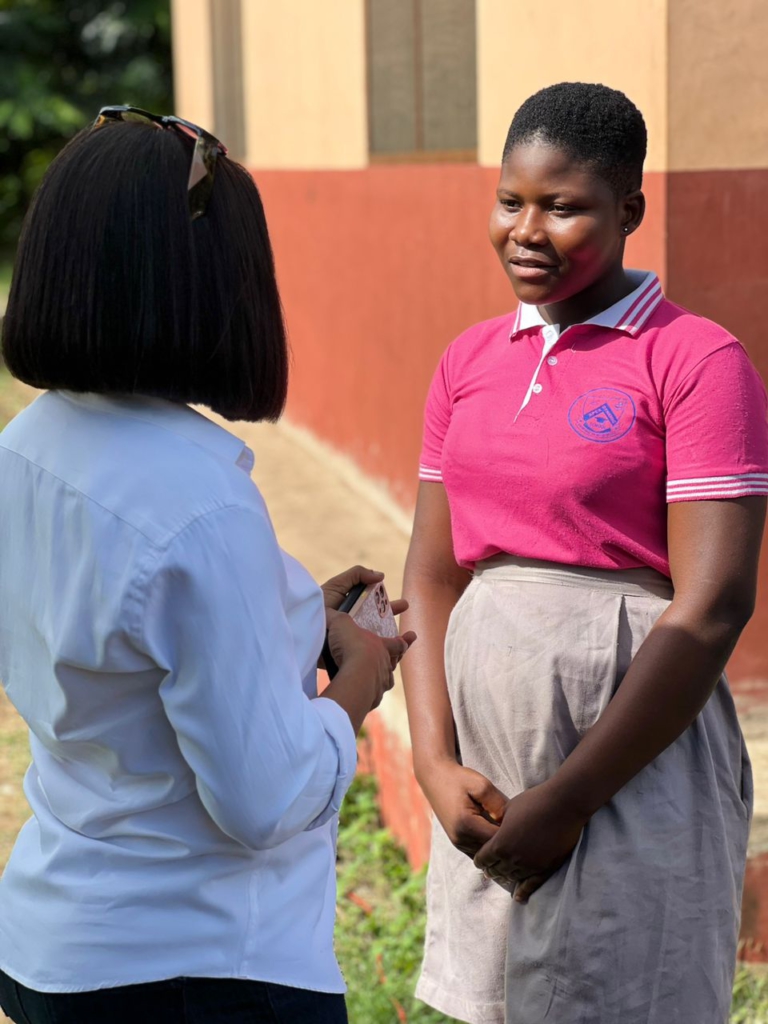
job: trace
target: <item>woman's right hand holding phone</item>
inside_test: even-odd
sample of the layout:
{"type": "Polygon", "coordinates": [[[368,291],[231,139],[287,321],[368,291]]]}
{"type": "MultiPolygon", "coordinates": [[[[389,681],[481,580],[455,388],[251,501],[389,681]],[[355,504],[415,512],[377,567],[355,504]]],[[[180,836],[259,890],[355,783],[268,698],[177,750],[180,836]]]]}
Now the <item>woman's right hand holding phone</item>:
{"type": "Polygon", "coordinates": [[[348,714],[356,733],[360,731],[366,715],[381,703],[384,693],[394,686],[394,670],[417,636],[412,632],[393,638],[380,637],[358,626],[350,616],[344,613],[328,611],[328,643],[334,659],[339,667],[338,673],[321,695],[338,703],[348,714]]]}

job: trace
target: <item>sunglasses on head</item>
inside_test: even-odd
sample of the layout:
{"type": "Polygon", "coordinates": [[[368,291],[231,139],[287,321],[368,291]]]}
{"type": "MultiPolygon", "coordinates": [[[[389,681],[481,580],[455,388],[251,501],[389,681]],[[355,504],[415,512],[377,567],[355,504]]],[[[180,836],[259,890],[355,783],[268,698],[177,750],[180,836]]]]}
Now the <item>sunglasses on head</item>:
{"type": "Polygon", "coordinates": [[[195,141],[188,182],[188,199],[192,221],[204,215],[212,191],[216,162],[219,155],[226,156],[228,152],[226,146],[208,132],[195,124],[173,115],[157,115],[136,107],[128,106],[104,106],[99,112],[91,129],[96,129],[112,121],[149,124],[172,130],[195,141]]]}

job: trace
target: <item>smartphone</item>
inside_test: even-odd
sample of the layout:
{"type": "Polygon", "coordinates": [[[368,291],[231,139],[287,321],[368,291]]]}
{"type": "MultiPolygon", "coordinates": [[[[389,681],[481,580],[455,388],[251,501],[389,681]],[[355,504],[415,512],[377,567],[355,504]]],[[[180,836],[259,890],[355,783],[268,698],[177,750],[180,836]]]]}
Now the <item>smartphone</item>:
{"type": "MultiPolygon", "coordinates": [[[[348,613],[360,627],[383,637],[397,637],[398,628],[383,581],[373,584],[359,584],[352,588],[342,601],[339,610],[348,613]]],[[[331,653],[326,636],[322,654],[323,662],[331,679],[337,674],[338,667],[331,653]]]]}

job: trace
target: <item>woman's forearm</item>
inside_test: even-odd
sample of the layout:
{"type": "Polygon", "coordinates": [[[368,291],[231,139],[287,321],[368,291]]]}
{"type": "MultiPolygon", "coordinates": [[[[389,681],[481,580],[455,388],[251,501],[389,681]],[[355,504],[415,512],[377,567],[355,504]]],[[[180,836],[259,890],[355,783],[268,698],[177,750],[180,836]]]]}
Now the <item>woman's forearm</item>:
{"type": "Polygon", "coordinates": [[[457,580],[443,580],[431,579],[406,570],[404,589],[411,606],[403,618],[403,628],[415,630],[420,638],[401,667],[410,726],[415,774],[421,785],[431,766],[440,761],[456,759],[456,748],[454,722],[449,699],[444,666],[444,644],[449,618],[469,579],[469,574],[457,580]]]}
{"type": "Polygon", "coordinates": [[[359,735],[365,720],[372,707],[372,691],[370,680],[372,673],[370,663],[362,659],[349,658],[339,670],[335,677],[322,692],[322,696],[335,702],[344,710],[350,719],[355,735],[359,735]]]}
{"type": "Polygon", "coordinates": [[[693,615],[678,608],[673,601],[640,648],[617,692],[601,717],[566,760],[551,781],[564,803],[588,818],[681,735],[691,724],[707,702],[749,616],[738,611],[732,615],[693,615]]]}

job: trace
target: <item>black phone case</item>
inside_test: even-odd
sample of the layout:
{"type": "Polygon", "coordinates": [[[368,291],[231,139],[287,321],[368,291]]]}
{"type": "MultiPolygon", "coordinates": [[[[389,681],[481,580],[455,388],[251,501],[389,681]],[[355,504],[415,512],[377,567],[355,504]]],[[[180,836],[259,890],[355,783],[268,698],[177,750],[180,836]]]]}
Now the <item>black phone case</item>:
{"type": "MultiPolygon", "coordinates": [[[[328,642],[328,633],[326,629],[326,634],[321,656],[329,679],[333,679],[340,669],[332,656],[328,642]]],[[[354,586],[348,593],[343,600],[338,610],[347,613],[350,611],[366,588],[366,584],[361,583],[354,586]]]]}

